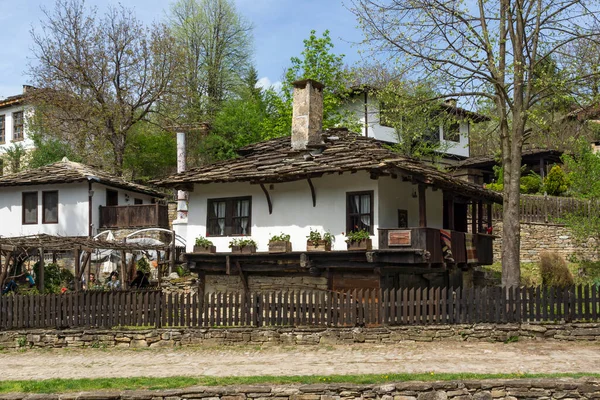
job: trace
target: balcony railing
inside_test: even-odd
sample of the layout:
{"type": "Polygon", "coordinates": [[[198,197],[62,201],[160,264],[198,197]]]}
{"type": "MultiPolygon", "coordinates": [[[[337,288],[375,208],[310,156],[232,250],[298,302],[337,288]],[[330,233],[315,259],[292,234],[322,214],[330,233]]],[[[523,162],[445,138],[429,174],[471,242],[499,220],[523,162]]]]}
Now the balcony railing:
{"type": "Polygon", "coordinates": [[[155,204],[141,205],[113,206],[100,206],[100,229],[115,228],[137,228],[152,227],[169,228],[168,209],[168,205],[155,204]]]}

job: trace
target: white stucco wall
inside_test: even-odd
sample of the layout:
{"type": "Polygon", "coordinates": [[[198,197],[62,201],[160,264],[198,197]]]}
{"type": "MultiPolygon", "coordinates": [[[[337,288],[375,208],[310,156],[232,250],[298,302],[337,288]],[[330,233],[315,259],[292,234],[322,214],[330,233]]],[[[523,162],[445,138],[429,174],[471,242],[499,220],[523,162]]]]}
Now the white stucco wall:
{"type": "MultiPolygon", "coordinates": [[[[88,182],[79,182],[81,183],[9,187],[0,188],[0,236],[21,236],[45,233],[46,234],[66,236],[87,236],[89,212],[88,203],[88,182]],[[38,223],[22,225],[22,193],[38,191],[38,223]],[[42,192],[58,190],[58,223],[44,224],[42,220],[43,213],[42,192]]],[[[99,205],[106,205],[106,186],[95,182],[92,188],[94,192],[92,207],[92,212],[94,228],[93,233],[95,234],[99,225],[99,205]]],[[[143,199],[145,204],[150,204],[151,196],[136,193],[113,188],[119,192],[119,205],[133,204],[134,197],[143,199]],[[125,194],[129,195],[130,201],[125,201],[125,194]]]]}
{"type": "MultiPolygon", "coordinates": [[[[369,95],[367,101],[367,130],[368,136],[380,140],[393,143],[398,143],[398,138],[393,128],[380,125],[379,102],[374,95],[369,95]]],[[[443,139],[443,127],[439,126],[439,139],[441,144],[442,152],[448,154],[469,157],[469,123],[466,121],[460,121],[460,138],[459,142],[448,141],[443,139]]],[[[361,125],[361,134],[365,135],[365,120],[364,97],[362,93],[349,98],[342,106],[340,110],[352,112],[361,125]]]]}
{"type": "MultiPolygon", "coordinates": [[[[196,185],[190,195],[187,234],[187,251],[192,252],[195,238],[199,236],[206,236],[207,199],[246,196],[252,196],[251,237],[258,243],[258,251],[267,251],[269,238],[283,232],[291,235],[292,246],[294,250],[304,250],[310,229],[317,229],[323,232],[328,231],[335,235],[334,250],[346,250],[345,236],[341,233],[346,231],[346,192],[374,190],[374,204],[378,203],[378,181],[370,179],[367,172],[359,172],[354,174],[330,175],[313,179],[316,195],[316,207],[313,207],[310,188],[306,180],[288,183],[276,184],[269,191],[273,205],[273,213],[269,215],[266,197],[259,186],[242,183],[196,185]]],[[[232,237],[209,237],[220,252],[229,251],[228,245],[232,237]]],[[[374,205],[374,232],[377,233],[378,208],[374,205]]],[[[375,239],[373,245],[377,244],[375,239]]]]}
{"type": "Polygon", "coordinates": [[[17,143],[22,145],[26,149],[31,149],[35,146],[28,134],[28,119],[33,116],[33,111],[32,107],[20,105],[0,108],[0,116],[5,115],[5,142],[0,144],[0,156],[2,156],[7,148],[11,147],[17,143]],[[13,120],[13,113],[20,111],[24,111],[24,140],[13,141],[13,129],[14,125],[13,120]]]}

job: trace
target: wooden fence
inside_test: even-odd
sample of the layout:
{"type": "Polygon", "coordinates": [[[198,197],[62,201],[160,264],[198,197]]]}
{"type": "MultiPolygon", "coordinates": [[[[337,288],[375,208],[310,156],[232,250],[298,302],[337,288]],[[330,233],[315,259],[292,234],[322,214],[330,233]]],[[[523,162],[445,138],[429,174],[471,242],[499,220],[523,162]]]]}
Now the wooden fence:
{"type": "Polygon", "coordinates": [[[454,290],[450,288],[384,290],[357,290],[344,292],[302,291],[259,293],[212,293],[202,297],[189,294],[164,294],[158,291],[100,292],[91,291],[58,295],[12,295],[0,297],[0,329],[97,327],[104,328],[119,326],[157,327],[270,326],[325,326],[338,327],[425,324],[494,323],[546,321],[597,321],[600,314],[600,298],[597,286],[579,286],[567,288],[547,288],[535,287],[507,289],[492,287],[454,290]]]}
{"type": "MultiPolygon", "coordinates": [[[[578,199],[565,197],[526,195],[522,194],[520,204],[520,218],[522,222],[553,223],[561,223],[561,221],[567,214],[576,212],[588,216],[598,212],[599,208],[599,204],[589,200],[578,199]]],[[[502,219],[502,205],[494,205],[492,215],[493,220],[502,219]]]]}
{"type": "Polygon", "coordinates": [[[99,214],[100,228],[133,228],[154,227],[169,228],[168,210],[168,206],[156,203],[155,204],[114,206],[99,206],[99,214]]]}

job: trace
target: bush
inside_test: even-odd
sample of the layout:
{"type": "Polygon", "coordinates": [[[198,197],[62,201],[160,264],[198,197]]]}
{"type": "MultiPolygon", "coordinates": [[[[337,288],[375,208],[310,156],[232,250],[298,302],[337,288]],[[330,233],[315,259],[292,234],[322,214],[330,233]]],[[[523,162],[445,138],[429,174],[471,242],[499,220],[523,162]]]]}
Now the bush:
{"type": "Polygon", "coordinates": [[[520,180],[520,189],[521,193],[528,194],[535,194],[540,192],[543,184],[541,176],[535,172],[531,171],[528,175],[522,176],[520,180]]]}
{"type": "Polygon", "coordinates": [[[570,184],[570,179],[560,166],[554,165],[544,180],[544,189],[548,195],[559,196],[567,192],[569,188],[570,184]]]}
{"type": "MultiPolygon", "coordinates": [[[[45,293],[56,294],[60,294],[63,287],[69,288],[71,286],[75,279],[72,273],[68,269],[60,268],[57,264],[51,263],[46,264],[44,269],[45,285],[45,293]]],[[[40,277],[39,262],[34,264],[35,276],[40,277]]]]}
{"type": "Polygon", "coordinates": [[[540,273],[542,280],[542,284],[546,286],[563,287],[572,286],[574,283],[574,279],[572,274],[568,268],[566,261],[556,252],[542,252],[540,255],[540,273]]]}

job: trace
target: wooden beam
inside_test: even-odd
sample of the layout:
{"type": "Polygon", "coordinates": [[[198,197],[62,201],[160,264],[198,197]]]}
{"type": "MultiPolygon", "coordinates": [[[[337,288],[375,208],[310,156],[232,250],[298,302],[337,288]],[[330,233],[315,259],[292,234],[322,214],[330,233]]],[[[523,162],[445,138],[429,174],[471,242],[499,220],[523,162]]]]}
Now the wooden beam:
{"type": "MultiPolygon", "coordinates": [[[[75,249],[75,261],[74,259],[75,265],[75,290],[79,292],[82,288],[81,287],[81,272],[80,253],[80,249],[75,249]]],[[[53,258],[55,253],[53,251],[53,258]]]]}
{"type": "Polygon", "coordinates": [[[311,192],[313,207],[316,207],[316,195],[314,186],[310,178],[307,178],[307,181],[309,185],[311,192]]]}
{"type": "Polygon", "coordinates": [[[226,268],[226,274],[229,275],[230,275],[230,256],[226,256],[225,262],[226,268]]]}
{"type": "Polygon", "coordinates": [[[269,213],[270,214],[272,214],[272,202],[269,194],[267,189],[266,188],[262,182],[260,185],[260,186],[264,193],[266,197],[268,205],[269,213]]]}
{"type": "MultiPolygon", "coordinates": [[[[44,252],[43,248],[39,248],[39,254],[40,258],[39,267],[39,275],[38,279],[39,285],[39,291],[42,295],[45,291],[45,269],[44,252]]],[[[16,258],[15,256],[15,260],[16,262],[16,258]]]]}
{"type": "Polygon", "coordinates": [[[493,203],[487,203],[487,226],[488,228],[492,226],[492,211],[493,203]]]}
{"type": "Polygon", "coordinates": [[[474,199],[472,202],[471,217],[471,233],[477,233],[477,203],[474,199]]]}
{"type": "Polygon", "coordinates": [[[248,281],[246,276],[243,271],[241,265],[239,261],[236,261],[236,266],[238,270],[245,293],[248,293],[249,291],[248,281]]]}
{"type": "Polygon", "coordinates": [[[425,185],[418,185],[418,190],[419,212],[419,226],[422,227],[427,227],[426,203],[426,189],[425,185]]]}
{"type": "Polygon", "coordinates": [[[478,231],[476,232],[480,233],[484,232],[483,223],[483,202],[480,200],[478,203],[478,231]]]}

